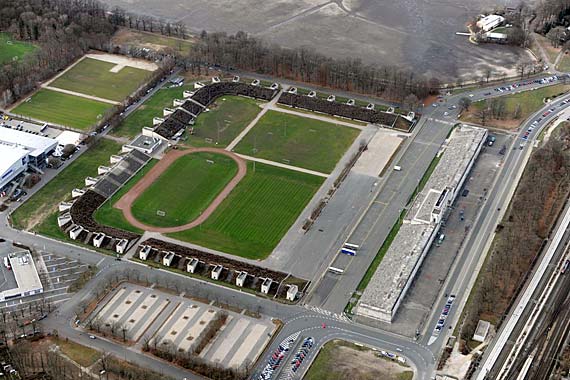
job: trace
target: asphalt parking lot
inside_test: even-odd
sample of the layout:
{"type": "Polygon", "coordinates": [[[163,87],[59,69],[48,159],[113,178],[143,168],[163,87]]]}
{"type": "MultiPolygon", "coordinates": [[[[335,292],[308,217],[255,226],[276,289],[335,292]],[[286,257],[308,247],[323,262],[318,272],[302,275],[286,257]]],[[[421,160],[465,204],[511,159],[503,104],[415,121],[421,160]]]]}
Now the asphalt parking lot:
{"type": "MultiPolygon", "coordinates": [[[[441,244],[434,243],[430,249],[392,324],[386,324],[378,322],[371,324],[376,324],[383,329],[414,338],[417,329],[423,330],[425,321],[430,315],[433,305],[465,239],[470,227],[474,222],[486,198],[488,189],[490,189],[504,157],[507,148],[514,138],[510,135],[490,133],[497,137],[492,147],[485,146],[481,152],[477,161],[460,194],[456,200],[451,212],[447,215],[440,231],[446,236],[441,244]]],[[[434,326],[427,326],[430,332],[434,326]]]]}

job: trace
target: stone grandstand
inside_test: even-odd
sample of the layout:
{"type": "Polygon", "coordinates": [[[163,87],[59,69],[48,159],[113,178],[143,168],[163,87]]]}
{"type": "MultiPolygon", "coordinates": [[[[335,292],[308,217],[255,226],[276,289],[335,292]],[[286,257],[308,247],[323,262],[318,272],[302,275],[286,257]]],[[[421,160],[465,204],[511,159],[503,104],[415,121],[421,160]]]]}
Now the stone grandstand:
{"type": "Polygon", "coordinates": [[[333,102],[327,100],[309,96],[289,93],[283,93],[280,97],[278,103],[292,107],[301,108],[334,116],[338,116],[369,123],[381,125],[385,127],[401,130],[406,132],[410,132],[415,124],[415,122],[395,113],[389,113],[361,107],[348,105],[343,103],[333,102]]]}
{"type": "Polygon", "coordinates": [[[187,264],[194,259],[198,260],[200,264],[205,268],[204,273],[208,273],[213,268],[217,266],[222,266],[224,274],[218,280],[231,283],[234,283],[238,274],[242,273],[246,273],[249,279],[245,286],[259,291],[261,283],[269,279],[272,284],[269,294],[276,294],[279,296],[284,297],[289,286],[296,285],[302,290],[308,285],[307,281],[292,277],[288,274],[276,271],[263,267],[196,249],[152,238],[140,243],[139,250],[139,257],[143,258],[140,252],[143,250],[147,252],[153,251],[145,254],[144,260],[149,260],[153,255],[155,258],[158,253],[168,254],[173,253],[176,258],[169,266],[176,267],[180,269],[185,270],[187,264]]]}
{"type": "Polygon", "coordinates": [[[460,126],[454,129],[441,156],[440,161],[421,192],[415,198],[397,235],[392,242],[382,261],[360,299],[356,309],[356,316],[392,323],[396,313],[440,228],[440,224],[459,193],[486,139],[487,130],[469,126],[460,126]]]}
{"type": "Polygon", "coordinates": [[[115,250],[119,253],[123,253],[140,238],[139,234],[99,224],[93,217],[93,213],[109,198],[117,191],[150,160],[150,156],[137,150],[133,150],[122,156],[112,156],[121,158],[110,168],[100,167],[104,172],[89,189],[85,191],[73,202],[63,202],[60,206],[60,214],[58,218],[58,226],[73,239],[102,248],[115,250]]]}
{"type": "Polygon", "coordinates": [[[222,82],[218,83],[211,83],[199,89],[178,108],[164,121],[155,128],[153,132],[163,138],[168,140],[177,138],[186,127],[192,124],[196,117],[218,97],[226,95],[234,95],[250,97],[269,101],[277,94],[276,90],[248,84],[235,82],[222,82]]]}

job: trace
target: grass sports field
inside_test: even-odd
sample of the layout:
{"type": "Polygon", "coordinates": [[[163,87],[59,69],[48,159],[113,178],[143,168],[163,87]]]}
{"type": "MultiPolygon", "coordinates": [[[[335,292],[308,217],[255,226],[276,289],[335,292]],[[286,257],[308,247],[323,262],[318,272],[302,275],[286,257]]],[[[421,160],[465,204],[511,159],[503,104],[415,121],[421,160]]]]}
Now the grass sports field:
{"type": "Polygon", "coordinates": [[[322,183],[323,179],[319,177],[271,166],[256,163],[254,172],[253,163],[249,162],[247,174],[232,192],[222,203],[205,223],[192,229],[168,235],[174,238],[198,244],[210,248],[252,259],[265,259],[275,247],[313,196],[322,183]]]}
{"type": "Polygon", "coordinates": [[[13,40],[9,33],[0,33],[0,64],[8,63],[14,60],[19,60],[25,55],[34,51],[36,48],[34,45],[24,42],[13,40]]]}
{"type": "Polygon", "coordinates": [[[210,111],[199,115],[193,128],[193,134],[189,137],[188,142],[193,146],[209,146],[218,144],[218,147],[225,147],[254,119],[261,110],[258,104],[255,100],[243,97],[233,96],[225,96],[217,99],[214,104],[209,107],[210,111]],[[211,139],[212,143],[206,143],[205,139],[211,139]]]}
{"type": "Polygon", "coordinates": [[[109,157],[120,150],[120,144],[110,140],[101,139],[92,147],[73,162],[40,190],[32,196],[12,214],[12,222],[15,227],[19,229],[29,229],[40,223],[48,216],[56,211],[59,203],[64,200],[70,198],[72,190],[76,187],[83,188],[85,177],[89,175],[96,175],[98,166],[102,165],[109,162],[109,157]]]}
{"type": "Polygon", "coordinates": [[[357,129],[275,111],[268,111],[236,147],[235,151],[244,154],[326,173],[330,173],[361,131],[357,129]]]}
{"type": "Polygon", "coordinates": [[[117,65],[113,63],[106,62],[90,58],[85,58],[60,77],[50,84],[50,86],[64,89],[88,95],[116,101],[121,101],[133,92],[151,75],[150,71],[140,69],[126,66],[116,73],[109,71],[117,65]]]}
{"type": "Polygon", "coordinates": [[[32,95],[29,101],[25,101],[12,110],[13,113],[52,123],[63,125],[82,130],[88,130],[90,126],[94,125],[105,113],[112,105],[92,100],[45,89],[42,89],[32,95]]]}
{"type": "Polygon", "coordinates": [[[132,212],[136,219],[148,225],[162,227],[168,227],[182,225],[190,222],[199,216],[211,203],[235,175],[237,171],[237,164],[231,158],[218,154],[200,152],[180,157],[170,165],[166,171],[139,196],[132,205],[132,212]],[[164,216],[157,215],[158,211],[164,211],[164,216]]]}
{"type": "Polygon", "coordinates": [[[163,117],[163,109],[166,107],[173,107],[173,99],[182,99],[183,90],[188,90],[194,87],[191,85],[184,85],[186,86],[171,88],[162,88],[140,106],[125,119],[122,122],[117,128],[113,129],[112,134],[116,136],[133,138],[134,137],[141,132],[142,126],[153,127],[152,123],[153,117],[163,117]]]}
{"type": "Polygon", "coordinates": [[[110,198],[95,212],[94,219],[98,222],[105,225],[113,226],[117,228],[143,234],[141,233],[145,232],[131,225],[124,217],[122,211],[113,207],[113,205],[137,183],[152,167],[158,163],[158,160],[152,159],[134,176],[110,198]]]}

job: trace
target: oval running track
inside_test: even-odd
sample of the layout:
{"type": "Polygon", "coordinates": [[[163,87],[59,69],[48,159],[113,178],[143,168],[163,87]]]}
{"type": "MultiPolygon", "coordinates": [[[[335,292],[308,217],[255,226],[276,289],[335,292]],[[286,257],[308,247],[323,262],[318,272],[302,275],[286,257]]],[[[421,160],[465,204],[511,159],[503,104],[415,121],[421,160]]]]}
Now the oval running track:
{"type": "Polygon", "coordinates": [[[208,219],[208,218],[243,178],[247,171],[247,165],[245,160],[233,153],[222,149],[214,148],[192,148],[184,150],[173,150],[169,152],[141,179],[125,194],[118,200],[114,207],[122,211],[123,215],[130,224],[138,228],[151,232],[170,233],[183,231],[198,226],[208,219]],[[145,224],[136,219],[132,213],[131,207],[134,202],[151,184],[155,182],[164,171],[168,169],[172,163],[182,156],[200,152],[207,152],[221,154],[231,158],[237,163],[238,169],[237,173],[226,186],[210,204],[196,219],[184,225],[169,227],[158,227],[145,224]]]}

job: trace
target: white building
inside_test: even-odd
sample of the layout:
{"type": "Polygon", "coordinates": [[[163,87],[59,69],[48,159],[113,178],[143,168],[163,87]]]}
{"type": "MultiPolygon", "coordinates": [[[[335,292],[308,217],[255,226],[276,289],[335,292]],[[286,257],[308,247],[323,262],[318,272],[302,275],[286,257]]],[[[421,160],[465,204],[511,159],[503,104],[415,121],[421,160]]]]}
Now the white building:
{"type": "Polygon", "coordinates": [[[28,151],[29,160],[29,164],[39,167],[44,167],[46,163],[46,160],[50,153],[54,151],[58,144],[57,140],[37,134],[27,132],[5,127],[0,127],[0,141],[8,144],[20,146],[28,151]]]}
{"type": "Polygon", "coordinates": [[[268,294],[270,290],[271,286],[273,282],[272,279],[268,278],[265,278],[261,285],[261,292],[264,294],[268,294]]]}
{"type": "Polygon", "coordinates": [[[28,151],[22,147],[0,143],[0,166],[0,190],[4,190],[7,189],[10,182],[25,171],[27,170],[28,158],[28,151]]]}
{"type": "Polygon", "coordinates": [[[18,252],[9,254],[8,258],[16,281],[17,287],[0,292],[0,301],[3,302],[7,300],[22,297],[38,294],[43,292],[43,286],[38,274],[31,254],[27,251],[18,252]]]}
{"type": "Polygon", "coordinates": [[[482,18],[478,21],[476,25],[481,29],[486,32],[487,32],[493,29],[502,24],[505,20],[505,18],[499,15],[489,15],[482,18]]]}

